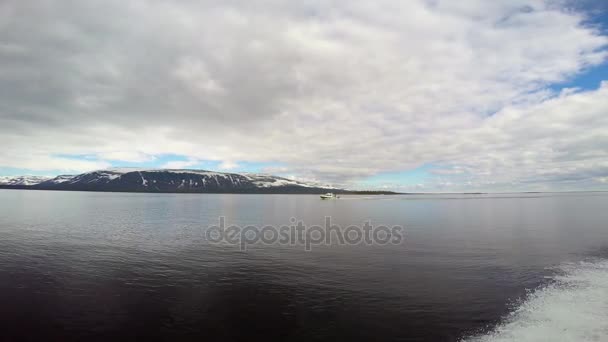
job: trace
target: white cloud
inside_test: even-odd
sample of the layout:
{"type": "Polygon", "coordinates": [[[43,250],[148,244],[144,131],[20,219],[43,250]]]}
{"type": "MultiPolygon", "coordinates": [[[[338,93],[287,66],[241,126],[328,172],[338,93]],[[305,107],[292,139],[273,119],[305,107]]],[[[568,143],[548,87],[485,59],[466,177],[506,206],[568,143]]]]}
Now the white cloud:
{"type": "Polygon", "coordinates": [[[41,169],[49,155],[96,155],[101,160],[143,161],[160,154],[184,155],[191,160],[170,165],[184,167],[194,160],[221,160],[233,170],[237,161],[278,161],[297,177],[352,184],[380,172],[407,170],[426,164],[441,165],[434,182],[424,182],[425,188],[489,188],[543,186],[592,186],[605,176],[608,125],[600,113],[606,113],[606,86],[597,91],[553,93],[548,86],[567,79],[606,60],[607,37],[585,23],[585,14],[559,8],[559,2],[535,0],[481,1],[405,1],[292,2],[270,1],[191,2],[121,1],[63,3],[59,2],[32,3],[12,0],[3,2],[0,18],[0,143],[7,148],[0,152],[0,166],[41,169]],[[37,26],[21,20],[25,17],[37,17],[37,26]]]}
{"type": "Polygon", "coordinates": [[[89,171],[109,168],[111,164],[104,161],[97,161],[81,160],[69,158],[57,157],[42,155],[38,155],[36,156],[27,156],[23,158],[14,158],[12,164],[7,164],[8,167],[20,168],[39,171],[47,171],[56,172],[58,171],[64,174],[74,174],[89,171]]]}
{"type": "Polygon", "coordinates": [[[197,165],[201,163],[201,161],[197,160],[186,160],[184,161],[171,161],[167,162],[162,165],[161,164],[161,168],[172,169],[183,169],[192,167],[197,165]]]}
{"type": "Polygon", "coordinates": [[[236,163],[231,161],[224,161],[220,163],[221,164],[217,167],[221,170],[231,170],[235,169],[240,166],[236,163]]]}

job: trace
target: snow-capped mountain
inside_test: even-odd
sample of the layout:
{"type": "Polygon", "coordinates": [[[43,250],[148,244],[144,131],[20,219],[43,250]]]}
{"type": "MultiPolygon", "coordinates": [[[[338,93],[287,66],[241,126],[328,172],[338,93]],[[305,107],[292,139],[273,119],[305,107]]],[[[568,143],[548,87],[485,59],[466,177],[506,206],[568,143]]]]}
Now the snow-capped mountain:
{"type": "MultiPolygon", "coordinates": [[[[94,171],[72,176],[64,175],[53,178],[46,178],[32,179],[25,185],[33,189],[60,190],[105,191],[142,192],[173,192],[196,193],[321,193],[330,191],[337,192],[343,192],[342,190],[317,184],[307,183],[276,176],[261,174],[248,174],[228,173],[200,170],[144,169],[125,168],[94,171]]],[[[12,186],[8,183],[4,184],[0,183],[1,185],[12,186]]]]}
{"type": "Polygon", "coordinates": [[[29,186],[38,184],[51,179],[51,177],[43,176],[0,176],[0,185],[17,186],[29,186]]]}

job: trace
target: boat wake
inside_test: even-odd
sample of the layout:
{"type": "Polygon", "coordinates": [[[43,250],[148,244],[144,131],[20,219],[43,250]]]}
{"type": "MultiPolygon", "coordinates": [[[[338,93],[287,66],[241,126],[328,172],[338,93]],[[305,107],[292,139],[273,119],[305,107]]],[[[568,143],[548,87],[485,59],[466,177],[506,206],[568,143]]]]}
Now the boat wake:
{"type": "Polygon", "coordinates": [[[479,342],[516,341],[520,342],[535,341],[570,341],[574,342],[595,341],[608,341],[608,260],[603,259],[588,262],[570,263],[559,266],[556,270],[557,275],[553,277],[551,283],[535,290],[500,324],[490,332],[467,338],[462,342],[479,342]]]}

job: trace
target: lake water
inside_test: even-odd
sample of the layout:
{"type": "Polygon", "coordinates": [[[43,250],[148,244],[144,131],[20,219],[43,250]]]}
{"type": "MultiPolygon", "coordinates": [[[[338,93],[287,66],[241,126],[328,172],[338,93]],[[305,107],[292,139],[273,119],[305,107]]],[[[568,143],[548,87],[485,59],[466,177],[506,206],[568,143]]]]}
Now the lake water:
{"type": "Polygon", "coordinates": [[[0,340],[103,340],[123,338],[157,340],[376,341],[608,341],[608,193],[468,195],[352,196],[326,201],[312,195],[137,194],[0,190],[0,340]],[[293,217],[307,225],[322,224],[327,216],[339,226],[359,225],[368,220],[374,225],[403,226],[405,240],[399,244],[318,245],[307,251],[301,245],[257,244],[241,251],[240,246],[210,243],[201,232],[218,221],[222,215],[227,223],[242,225],[288,225],[293,217]]]}

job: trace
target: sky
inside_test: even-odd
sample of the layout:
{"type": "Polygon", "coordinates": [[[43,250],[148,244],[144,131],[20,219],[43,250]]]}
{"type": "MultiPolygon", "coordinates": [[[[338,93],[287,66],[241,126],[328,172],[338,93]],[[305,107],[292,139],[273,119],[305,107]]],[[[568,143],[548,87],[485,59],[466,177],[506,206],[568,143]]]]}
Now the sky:
{"type": "Polygon", "coordinates": [[[237,172],[263,172],[357,189],[390,189],[398,191],[545,191],[608,190],[608,1],[527,0],[289,1],[267,0],[90,0],[35,1],[3,0],[0,9],[0,175],[45,175],[72,174],[113,167],[190,168],[237,172]]]}

